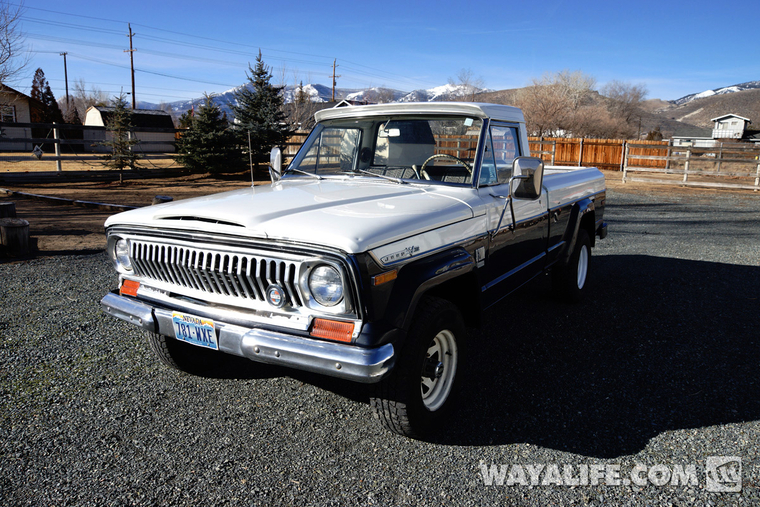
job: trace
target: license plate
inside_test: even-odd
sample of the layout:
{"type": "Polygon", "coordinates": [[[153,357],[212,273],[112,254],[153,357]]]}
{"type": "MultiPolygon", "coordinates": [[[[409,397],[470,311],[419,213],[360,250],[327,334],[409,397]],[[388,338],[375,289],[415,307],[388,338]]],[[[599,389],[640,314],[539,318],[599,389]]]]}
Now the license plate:
{"type": "Polygon", "coordinates": [[[172,312],[172,320],[176,338],[191,344],[215,350],[218,350],[218,345],[214,323],[212,320],[178,312],[172,312]]]}

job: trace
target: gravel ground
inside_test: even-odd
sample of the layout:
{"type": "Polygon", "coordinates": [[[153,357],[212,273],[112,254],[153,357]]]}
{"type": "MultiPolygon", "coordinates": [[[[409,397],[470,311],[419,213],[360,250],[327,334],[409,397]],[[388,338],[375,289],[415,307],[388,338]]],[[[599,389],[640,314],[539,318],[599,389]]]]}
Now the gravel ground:
{"type": "Polygon", "coordinates": [[[557,303],[547,295],[549,285],[545,278],[509,298],[488,316],[484,328],[473,332],[474,346],[465,380],[468,397],[436,442],[415,441],[383,432],[371,417],[367,387],[238,360],[207,378],[189,376],[161,366],[136,328],[101,314],[98,301],[116,280],[105,254],[55,257],[0,265],[0,504],[4,505],[586,505],[757,505],[760,501],[760,423],[759,378],[760,196],[735,194],[663,196],[610,191],[607,212],[611,235],[594,249],[589,298],[575,306],[557,303]],[[645,485],[619,485],[611,472],[596,485],[561,486],[550,472],[566,465],[576,478],[601,464],[629,482],[634,465],[649,470],[694,470],[693,484],[657,486],[662,473],[645,485]],[[742,459],[742,493],[707,492],[705,468],[709,456],[736,456],[742,459]],[[492,466],[509,471],[504,485],[487,485],[480,469],[492,466]],[[552,485],[521,485],[520,470],[529,484],[534,465],[547,467],[538,479],[552,485]]]}

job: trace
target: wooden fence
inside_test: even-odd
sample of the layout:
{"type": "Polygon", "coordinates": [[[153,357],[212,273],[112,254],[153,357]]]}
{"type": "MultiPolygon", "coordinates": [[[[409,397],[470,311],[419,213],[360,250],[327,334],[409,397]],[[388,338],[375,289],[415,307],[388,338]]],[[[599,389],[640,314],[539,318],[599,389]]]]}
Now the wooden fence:
{"type": "MultiPolygon", "coordinates": [[[[611,170],[622,170],[625,148],[631,141],[607,139],[548,138],[531,137],[529,140],[531,152],[534,156],[539,156],[547,163],[551,165],[563,165],[588,166],[611,170]]],[[[643,155],[659,155],[662,149],[667,149],[669,143],[666,141],[639,141],[635,153],[643,155]]],[[[655,167],[661,167],[662,161],[650,161],[645,163],[655,167]]]]}
{"type": "MultiPolygon", "coordinates": [[[[713,148],[674,147],[667,141],[635,141],[604,139],[532,138],[529,141],[531,153],[542,158],[547,164],[560,165],[590,166],[608,170],[622,170],[624,181],[638,181],[695,186],[760,190],[760,147],[743,147],[736,143],[723,143],[713,148]]],[[[32,149],[37,146],[43,147],[44,154],[39,162],[55,164],[56,171],[62,171],[62,162],[92,161],[98,165],[103,158],[87,148],[101,135],[105,139],[105,127],[29,123],[0,123],[0,128],[6,132],[0,139],[0,166],[8,166],[3,162],[21,162],[13,170],[24,171],[24,166],[32,160],[32,149]],[[18,153],[7,153],[8,148],[15,148],[18,153]]],[[[160,145],[173,147],[179,131],[172,129],[134,128],[135,135],[140,141],[136,148],[148,162],[156,168],[174,163],[173,153],[150,153],[160,145]],[[150,135],[161,136],[157,141],[150,135]]],[[[289,139],[283,151],[284,164],[289,162],[309,135],[310,131],[297,131],[289,139]]],[[[472,139],[461,139],[451,135],[452,139],[439,139],[441,148],[449,148],[453,153],[472,146],[472,139]]]]}
{"type": "Polygon", "coordinates": [[[640,144],[629,143],[626,149],[623,168],[623,182],[632,181],[699,187],[760,190],[760,147],[741,145],[737,143],[722,143],[718,146],[711,148],[679,147],[668,147],[665,153],[653,155],[634,151],[641,148],[640,144]]]}
{"type": "MultiPolygon", "coordinates": [[[[76,162],[100,164],[106,149],[98,144],[106,140],[108,135],[104,127],[63,124],[31,123],[16,123],[0,122],[0,127],[4,135],[0,137],[0,163],[5,168],[10,166],[8,162],[13,162],[13,169],[17,171],[38,170],[49,165],[51,170],[63,171],[63,162],[75,169],[81,169],[82,164],[70,164],[76,162]]],[[[173,164],[174,150],[177,134],[176,129],[146,128],[133,127],[130,135],[139,141],[131,148],[152,166],[158,164],[165,167],[169,163],[173,164]]]]}

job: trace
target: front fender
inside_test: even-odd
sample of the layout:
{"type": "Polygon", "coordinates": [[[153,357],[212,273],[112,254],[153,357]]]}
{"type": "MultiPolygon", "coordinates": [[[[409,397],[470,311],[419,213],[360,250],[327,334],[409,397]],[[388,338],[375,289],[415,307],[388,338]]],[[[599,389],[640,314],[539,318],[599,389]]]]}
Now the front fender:
{"type": "MultiPolygon", "coordinates": [[[[474,271],[476,264],[474,259],[463,247],[456,247],[405,265],[400,268],[396,279],[389,283],[393,287],[382,287],[374,288],[376,293],[372,295],[377,308],[383,308],[382,316],[378,314],[364,326],[362,333],[357,343],[364,345],[378,346],[390,341],[402,340],[411,325],[417,305],[424,294],[449,281],[474,271]],[[382,291],[384,301],[377,301],[377,295],[382,291]]],[[[471,297],[477,297],[477,293],[473,293],[471,297]]]]}

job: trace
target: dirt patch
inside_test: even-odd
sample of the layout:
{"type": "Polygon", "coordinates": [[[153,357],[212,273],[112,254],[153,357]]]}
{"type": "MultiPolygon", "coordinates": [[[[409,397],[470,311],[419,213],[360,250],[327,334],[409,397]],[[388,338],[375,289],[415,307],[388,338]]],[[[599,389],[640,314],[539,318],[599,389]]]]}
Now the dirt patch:
{"type": "MultiPolygon", "coordinates": [[[[163,179],[125,180],[123,184],[116,182],[57,182],[45,184],[22,184],[4,185],[3,188],[14,191],[75,200],[140,207],[150,205],[156,195],[168,195],[178,200],[251,186],[247,174],[238,176],[218,177],[206,175],[192,175],[163,179]]],[[[30,240],[34,255],[39,256],[92,252],[104,249],[106,241],[103,225],[106,219],[120,211],[96,209],[17,195],[8,196],[0,192],[0,201],[15,202],[17,216],[30,222],[30,240]]]]}

